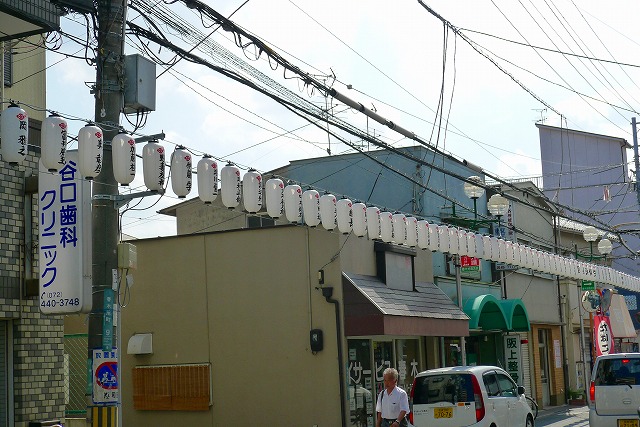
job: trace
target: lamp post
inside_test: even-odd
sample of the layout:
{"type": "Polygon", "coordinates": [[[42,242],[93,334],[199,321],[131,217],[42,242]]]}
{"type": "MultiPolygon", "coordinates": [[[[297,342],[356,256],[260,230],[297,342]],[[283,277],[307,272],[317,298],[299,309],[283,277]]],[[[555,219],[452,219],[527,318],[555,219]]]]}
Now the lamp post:
{"type": "MultiPolygon", "coordinates": [[[[583,231],[583,239],[589,243],[589,256],[579,254],[576,244],[575,251],[575,259],[581,258],[585,259],[589,262],[599,259],[606,260],[607,255],[612,252],[612,245],[610,240],[605,238],[600,240],[597,246],[600,256],[594,255],[593,250],[593,243],[597,240],[599,233],[595,227],[591,226],[586,226],[583,231]]],[[[583,383],[585,390],[585,397],[588,390],[586,389],[587,381],[587,373],[586,364],[586,345],[584,333],[584,323],[582,305],[582,286],[580,286],[578,292],[578,304],[580,323],[580,328],[581,348],[583,363],[583,383]]],[[[592,354],[593,346],[592,344],[589,354],[590,355],[589,360],[593,360],[592,354]]],[[[592,327],[593,318],[590,312],[590,331],[592,327]]]]}
{"type": "MultiPolygon", "coordinates": [[[[507,213],[509,208],[509,204],[508,200],[504,197],[498,194],[493,194],[489,199],[487,205],[489,212],[498,218],[497,229],[499,237],[504,237],[502,231],[500,224],[500,218],[507,213]]],[[[507,298],[506,280],[504,269],[500,273],[500,278],[502,298],[505,299],[507,298]]]]}
{"type": "Polygon", "coordinates": [[[474,182],[465,182],[463,185],[463,190],[465,195],[473,200],[474,208],[474,220],[477,220],[477,199],[481,197],[485,192],[484,188],[479,185],[483,184],[483,183],[479,176],[472,176],[467,179],[474,182]]]}
{"type": "MultiPolygon", "coordinates": [[[[477,176],[472,176],[468,178],[471,182],[464,182],[463,189],[465,195],[473,200],[474,210],[474,225],[477,221],[477,199],[481,197],[485,192],[484,188],[479,185],[483,184],[482,180],[477,176]]],[[[455,272],[456,288],[457,297],[458,301],[458,305],[461,311],[463,310],[462,287],[461,282],[461,268],[460,255],[456,254],[454,257],[455,272]]],[[[461,362],[463,366],[467,366],[466,349],[466,340],[464,336],[460,336],[461,348],[460,347],[461,354],[461,362]]]]}

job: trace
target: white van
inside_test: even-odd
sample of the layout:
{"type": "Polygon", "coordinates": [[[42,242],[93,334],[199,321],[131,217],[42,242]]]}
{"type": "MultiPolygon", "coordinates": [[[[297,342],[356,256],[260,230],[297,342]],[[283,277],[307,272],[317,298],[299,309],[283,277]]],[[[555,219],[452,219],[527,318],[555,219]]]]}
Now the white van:
{"type": "Polygon", "coordinates": [[[639,427],[640,393],[640,353],[617,353],[600,356],[595,361],[591,377],[588,402],[589,406],[589,427],[639,427]]]}

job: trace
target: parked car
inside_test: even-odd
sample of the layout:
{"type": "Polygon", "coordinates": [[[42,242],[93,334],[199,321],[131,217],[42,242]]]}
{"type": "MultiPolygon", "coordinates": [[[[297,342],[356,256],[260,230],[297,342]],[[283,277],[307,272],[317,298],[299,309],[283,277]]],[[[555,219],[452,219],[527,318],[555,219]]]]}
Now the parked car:
{"type": "Polygon", "coordinates": [[[600,356],[595,361],[591,376],[588,401],[589,409],[589,426],[594,427],[639,427],[638,411],[640,406],[640,353],[618,353],[600,356]]]}
{"type": "Polygon", "coordinates": [[[412,410],[410,414],[410,422],[417,427],[464,427],[468,426],[481,427],[488,426],[534,427],[534,415],[524,396],[525,390],[523,386],[517,386],[507,372],[496,366],[469,366],[441,368],[425,371],[416,376],[411,392],[412,410]]]}

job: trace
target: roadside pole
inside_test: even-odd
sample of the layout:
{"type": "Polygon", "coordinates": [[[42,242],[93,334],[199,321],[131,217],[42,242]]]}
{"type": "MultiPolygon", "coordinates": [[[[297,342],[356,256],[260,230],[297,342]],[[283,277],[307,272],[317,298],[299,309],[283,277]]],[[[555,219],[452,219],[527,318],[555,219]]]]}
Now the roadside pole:
{"type": "MultiPolygon", "coordinates": [[[[113,173],[111,143],[113,138],[119,131],[119,117],[123,105],[124,43],[125,0],[99,0],[97,8],[98,36],[98,44],[96,60],[96,83],[94,88],[96,124],[102,129],[104,145],[101,173],[94,179],[92,196],[99,195],[118,195],[118,186],[113,173]]],[[[118,210],[114,208],[114,201],[104,198],[92,201],[93,262],[92,273],[92,310],[89,317],[87,357],[92,361],[94,349],[107,349],[113,345],[114,329],[111,323],[107,323],[107,330],[103,328],[105,313],[105,294],[112,290],[112,271],[117,268],[118,218],[118,210]]],[[[93,386],[90,405],[93,409],[87,415],[96,414],[93,386]]],[[[110,426],[116,426],[116,420],[111,419],[110,426]]],[[[116,419],[122,417],[118,407],[116,419]]],[[[92,419],[92,425],[96,426],[98,420],[92,419]]],[[[122,382],[118,374],[118,388],[122,382]]],[[[121,370],[119,365],[117,371],[119,375],[121,370]]],[[[105,407],[101,404],[97,410],[105,407]]]]}
{"type": "Polygon", "coordinates": [[[636,122],[636,118],[632,116],[632,130],[633,142],[634,156],[635,168],[636,186],[636,190],[638,202],[640,206],[640,163],[638,143],[637,135],[636,122]]]}

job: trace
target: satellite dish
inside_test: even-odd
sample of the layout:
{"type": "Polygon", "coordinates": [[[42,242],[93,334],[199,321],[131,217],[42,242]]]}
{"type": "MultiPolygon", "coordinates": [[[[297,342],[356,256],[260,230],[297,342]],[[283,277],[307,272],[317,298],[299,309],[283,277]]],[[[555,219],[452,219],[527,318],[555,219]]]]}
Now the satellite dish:
{"type": "Polygon", "coordinates": [[[600,296],[598,292],[593,290],[583,292],[582,301],[582,305],[585,311],[589,312],[593,312],[597,311],[597,310],[600,305],[600,296]]]}
{"type": "Polygon", "coordinates": [[[611,300],[613,292],[609,289],[602,289],[600,292],[600,302],[601,310],[604,314],[605,313],[609,310],[611,304],[611,300]]]}

